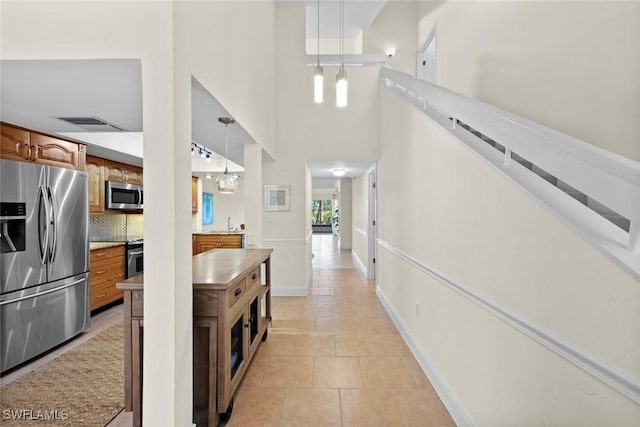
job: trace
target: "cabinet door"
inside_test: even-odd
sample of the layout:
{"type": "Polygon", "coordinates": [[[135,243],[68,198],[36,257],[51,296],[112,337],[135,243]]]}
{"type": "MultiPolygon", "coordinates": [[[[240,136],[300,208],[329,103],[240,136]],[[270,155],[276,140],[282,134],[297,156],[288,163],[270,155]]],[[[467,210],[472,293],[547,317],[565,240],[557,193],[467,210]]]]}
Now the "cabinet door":
{"type": "Polygon", "coordinates": [[[221,391],[218,396],[218,407],[222,410],[228,407],[230,401],[242,378],[247,365],[248,355],[248,337],[246,324],[247,316],[247,309],[241,311],[226,324],[224,338],[221,349],[222,362],[219,389],[221,391]]]}
{"type": "Polygon", "coordinates": [[[125,177],[128,177],[128,173],[125,168],[125,165],[120,163],[105,159],[104,162],[104,173],[106,181],[127,182],[125,177]]]}
{"type": "Polygon", "coordinates": [[[127,182],[133,184],[139,185],[143,185],[143,169],[139,167],[130,165],[125,165],[128,166],[124,169],[127,171],[127,182]]]}
{"type": "Polygon", "coordinates": [[[87,171],[89,179],[89,211],[91,214],[96,213],[105,213],[104,203],[105,199],[104,176],[104,159],[87,155],[86,159],[87,167],[87,171]]]}
{"type": "Polygon", "coordinates": [[[31,154],[31,161],[39,164],[43,164],[56,167],[60,167],[74,169],[78,169],[79,163],[79,149],[78,144],[30,132],[31,154]]]}
{"type": "Polygon", "coordinates": [[[192,176],[192,213],[197,213],[198,211],[198,178],[192,176]]]}
{"type": "Polygon", "coordinates": [[[248,336],[248,341],[249,345],[248,350],[248,357],[250,361],[259,345],[261,337],[259,326],[260,326],[260,293],[258,289],[255,289],[248,308],[248,321],[246,325],[248,336]]]}
{"type": "Polygon", "coordinates": [[[1,143],[0,146],[0,158],[21,161],[29,161],[30,135],[28,131],[20,129],[4,124],[0,124],[1,143]]]}
{"type": "Polygon", "coordinates": [[[124,164],[105,159],[104,161],[105,171],[105,180],[110,181],[131,183],[132,184],[143,185],[142,171],[143,172],[142,168],[136,166],[124,164]]]}

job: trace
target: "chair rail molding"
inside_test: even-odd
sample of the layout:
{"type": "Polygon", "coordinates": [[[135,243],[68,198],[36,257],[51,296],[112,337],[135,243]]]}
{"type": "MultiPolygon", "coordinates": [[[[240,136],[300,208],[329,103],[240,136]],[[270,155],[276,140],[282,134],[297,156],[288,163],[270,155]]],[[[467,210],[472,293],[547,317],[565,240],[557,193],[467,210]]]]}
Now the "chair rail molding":
{"type": "Polygon", "coordinates": [[[377,239],[378,245],[424,273],[429,275],[450,289],[472,302],[540,344],[551,350],[580,368],[636,402],[640,404],[640,383],[639,379],[619,370],[576,346],[562,337],[538,327],[528,320],[459,283],[449,278],[445,275],[381,239],[377,239]]]}

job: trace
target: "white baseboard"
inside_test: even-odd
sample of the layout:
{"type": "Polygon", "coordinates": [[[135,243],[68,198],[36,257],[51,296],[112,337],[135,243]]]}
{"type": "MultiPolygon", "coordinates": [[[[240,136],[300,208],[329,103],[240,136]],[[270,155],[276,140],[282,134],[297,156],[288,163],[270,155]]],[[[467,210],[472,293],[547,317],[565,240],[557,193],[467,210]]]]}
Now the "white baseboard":
{"type": "Polygon", "coordinates": [[[376,294],[394,323],[416,359],[430,381],[438,395],[449,412],[457,426],[466,427],[476,426],[476,424],[453,393],[437,369],[420,344],[404,322],[397,313],[383,291],[378,287],[376,287],[376,294]]]}
{"type": "Polygon", "coordinates": [[[308,292],[307,286],[301,285],[303,286],[285,286],[271,285],[271,292],[272,296],[307,296],[308,292]]]}
{"type": "Polygon", "coordinates": [[[352,258],[356,267],[360,270],[363,275],[363,276],[368,277],[367,274],[367,269],[359,258],[356,253],[352,251],[352,258]]]}

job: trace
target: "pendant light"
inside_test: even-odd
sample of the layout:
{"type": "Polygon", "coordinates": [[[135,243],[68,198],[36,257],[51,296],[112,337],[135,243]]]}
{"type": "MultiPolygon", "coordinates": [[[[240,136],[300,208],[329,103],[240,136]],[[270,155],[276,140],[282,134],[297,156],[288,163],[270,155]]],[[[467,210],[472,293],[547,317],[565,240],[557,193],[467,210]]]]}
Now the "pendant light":
{"type": "Polygon", "coordinates": [[[228,174],[228,125],[236,123],[234,119],[229,117],[219,117],[218,120],[225,125],[225,170],[223,174],[216,177],[215,182],[216,186],[218,190],[221,194],[233,194],[236,189],[238,184],[238,180],[236,176],[228,174]]]}
{"type": "Polygon", "coordinates": [[[320,34],[320,0],[317,0],[317,26],[318,24],[317,33],[317,64],[314,68],[314,102],[320,105],[323,101],[323,69],[320,65],[320,50],[319,46],[320,34]]]}
{"type": "Polygon", "coordinates": [[[348,84],[344,67],[344,0],[340,0],[340,57],[341,63],[339,71],[336,77],[336,107],[347,107],[347,100],[348,84]]]}

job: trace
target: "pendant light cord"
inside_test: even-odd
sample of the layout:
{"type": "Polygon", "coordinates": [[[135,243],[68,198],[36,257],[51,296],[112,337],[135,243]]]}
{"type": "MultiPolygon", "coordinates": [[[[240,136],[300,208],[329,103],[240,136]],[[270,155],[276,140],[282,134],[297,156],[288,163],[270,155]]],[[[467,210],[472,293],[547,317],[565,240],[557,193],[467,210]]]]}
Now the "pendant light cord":
{"type": "Polygon", "coordinates": [[[344,69],[344,58],[343,60],[344,52],[344,0],[340,0],[340,51],[341,69],[344,69]]]}
{"type": "Polygon", "coordinates": [[[320,52],[319,44],[320,34],[320,0],[317,0],[317,65],[319,68],[320,64],[319,58],[320,52]]]}
{"type": "Polygon", "coordinates": [[[225,170],[224,174],[227,174],[228,172],[228,124],[225,124],[225,170]]]}

